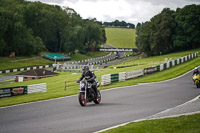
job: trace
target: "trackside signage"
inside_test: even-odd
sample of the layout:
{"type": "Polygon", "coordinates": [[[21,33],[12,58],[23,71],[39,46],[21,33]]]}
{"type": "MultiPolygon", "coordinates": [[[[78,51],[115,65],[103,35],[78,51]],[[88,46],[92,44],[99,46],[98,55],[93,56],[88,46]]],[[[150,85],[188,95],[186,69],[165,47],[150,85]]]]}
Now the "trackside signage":
{"type": "Polygon", "coordinates": [[[99,51],[104,52],[133,52],[133,49],[123,48],[114,49],[112,48],[106,48],[108,49],[104,48],[100,48],[99,51]]]}
{"type": "Polygon", "coordinates": [[[138,77],[144,75],[144,73],[143,69],[139,69],[141,70],[136,70],[128,72],[126,72],[126,79],[129,79],[138,77]]]}
{"type": "Polygon", "coordinates": [[[156,67],[148,67],[150,68],[145,68],[144,70],[144,74],[151,74],[157,71],[156,67]]]}
{"type": "Polygon", "coordinates": [[[17,87],[3,88],[0,89],[0,98],[4,97],[15,96],[20,95],[27,94],[27,86],[19,86],[17,87]]]}
{"type": "Polygon", "coordinates": [[[85,50],[90,51],[94,51],[107,52],[137,52],[135,53],[139,52],[139,50],[135,48],[88,48],[85,50]]]}
{"type": "Polygon", "coordinates": [[[3,88],[5,89],[0,89],[0,99],[2,97],[11,96],[11,88],[3,88]]]}

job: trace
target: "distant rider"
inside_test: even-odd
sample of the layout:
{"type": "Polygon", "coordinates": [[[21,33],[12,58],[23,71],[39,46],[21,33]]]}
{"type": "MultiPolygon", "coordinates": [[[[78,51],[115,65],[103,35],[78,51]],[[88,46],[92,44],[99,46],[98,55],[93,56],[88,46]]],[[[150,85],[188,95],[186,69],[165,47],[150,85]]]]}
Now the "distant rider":
{"type": "Polygon", "coordinates": [[[79,82],[84,78],[89,82],[92,84],[92,89],[93,87],[95,94],[96,92],[96,97],[98,93],[97,92],[97,84],[95,80],[96,76],[92,71],[90,71],[88,66],[85,66],[84,65],[82,74],[79,80],[77,80],[77,83],[81,83],[79,82]]]}
{"type": "Polygon", "coordinates": [[[196,66],[193,73],[194,74],[192,75],[199,74],[199,71],[197,67],[196,66]]]}

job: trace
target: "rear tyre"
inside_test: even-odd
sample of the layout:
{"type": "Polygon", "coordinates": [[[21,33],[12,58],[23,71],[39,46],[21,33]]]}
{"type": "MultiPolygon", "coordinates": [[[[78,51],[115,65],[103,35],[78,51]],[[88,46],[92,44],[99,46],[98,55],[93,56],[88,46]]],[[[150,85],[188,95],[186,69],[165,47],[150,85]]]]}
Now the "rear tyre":
{"type": "Polygon", "coordinates": [[[94,101],[95,104],[99,104],[101,101],[101,94],[99,90],[97,90],[98,95],[96,99],[94,101]]]}
{"type": "Polygon", "coordinates": [[[79,95],[79,102],[81,106],[86,106],[87,102],[87,99],[85,99],[85,93],[84,92],[80,92],[79,95]]]}

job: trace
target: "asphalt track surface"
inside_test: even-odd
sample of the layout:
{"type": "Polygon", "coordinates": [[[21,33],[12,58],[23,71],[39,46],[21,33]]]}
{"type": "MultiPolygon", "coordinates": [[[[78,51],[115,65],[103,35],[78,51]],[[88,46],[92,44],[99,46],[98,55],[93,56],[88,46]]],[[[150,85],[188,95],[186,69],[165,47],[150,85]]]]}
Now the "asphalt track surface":
{"type": "Polygon", "coordinates": [[[58,99],[50,100],[15,106],[8,107],[4,108],[0,108],[0,133],[89,133],[93,132],[117,125],[123,123],[135,120],[144,118],[155,114],[167,109],[172,108],[176,106],[184,103],[194,98],[200,94],[200,89],[197,89],[193,84],[191,77],[192,73],[191,72],[177,79],[169,81],[127,87],[123,87],[104,91],[101,91],[102,95],[102,100],[101,104],[97,105],[90,103],[85,107],[79,106],[77,95],[58,99]]]}

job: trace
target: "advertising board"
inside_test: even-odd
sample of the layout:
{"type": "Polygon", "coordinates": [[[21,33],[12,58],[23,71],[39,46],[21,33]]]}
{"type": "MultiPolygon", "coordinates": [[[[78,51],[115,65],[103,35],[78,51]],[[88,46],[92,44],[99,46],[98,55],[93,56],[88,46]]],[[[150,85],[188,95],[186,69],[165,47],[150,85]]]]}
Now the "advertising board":
{"type": "Polygon", "coordinates": [[[14,87],[4,88],[0,88],[0,98],[4,97],[15,96],[20,95],[27,94],[27,86],[17,86],[19,87],[14,87]]]}

